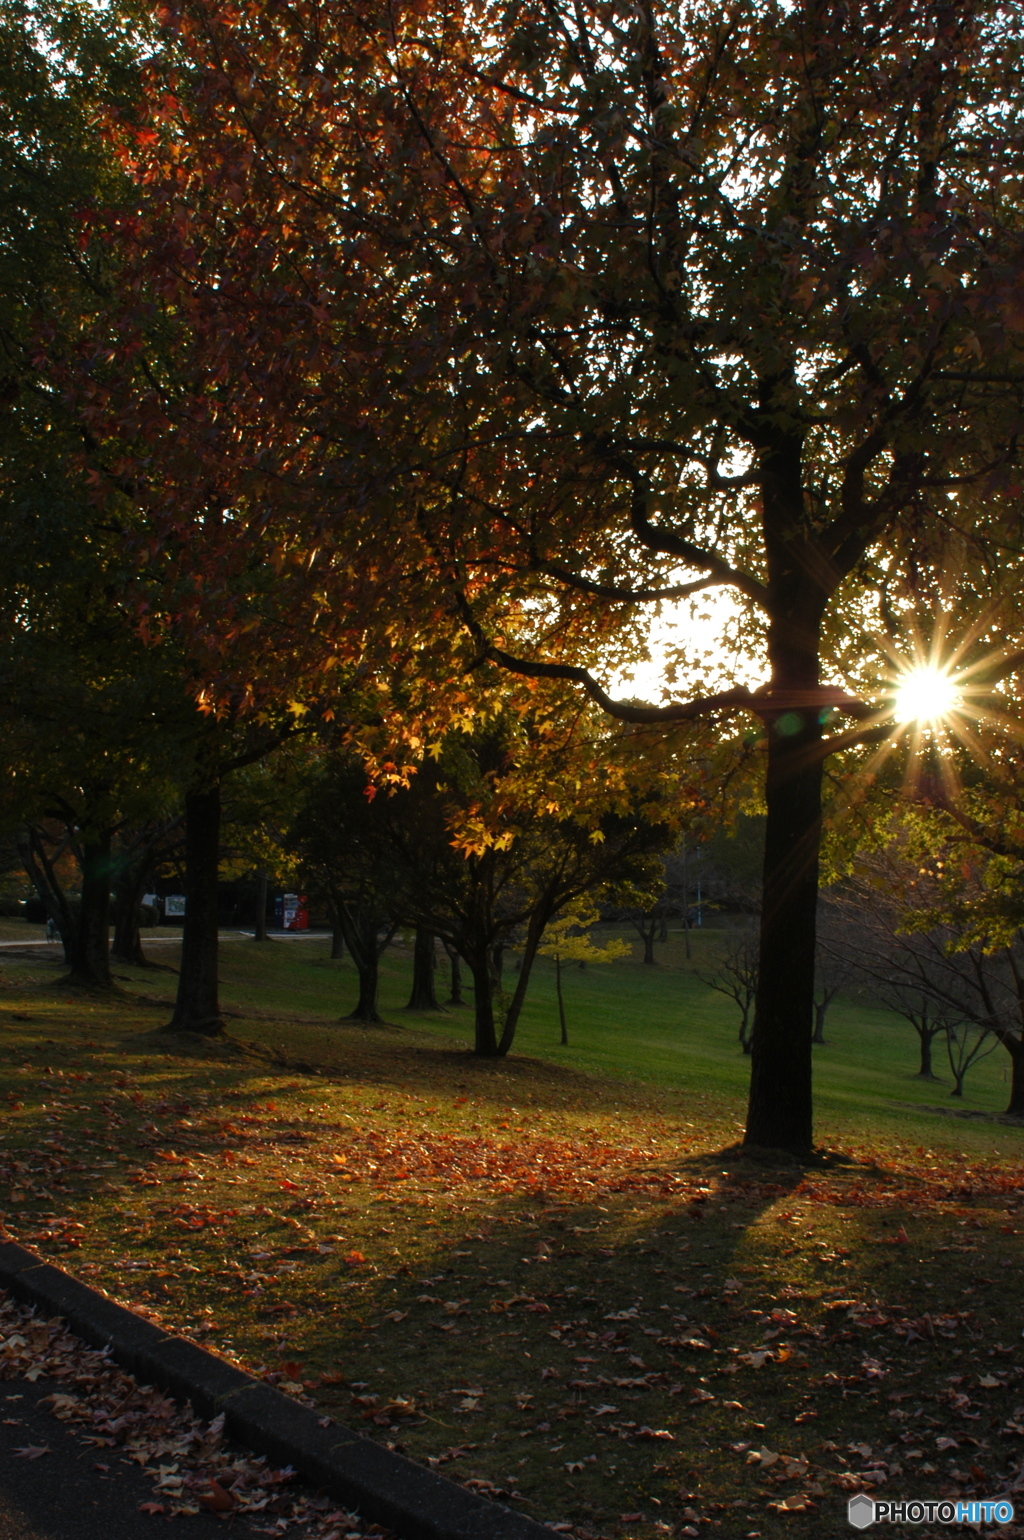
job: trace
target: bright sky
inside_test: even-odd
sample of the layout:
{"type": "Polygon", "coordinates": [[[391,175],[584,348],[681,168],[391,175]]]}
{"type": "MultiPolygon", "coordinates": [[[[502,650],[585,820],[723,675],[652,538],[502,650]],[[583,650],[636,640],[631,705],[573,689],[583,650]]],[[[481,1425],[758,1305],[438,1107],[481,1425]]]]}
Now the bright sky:
{"type": "Polygon", "coordinates": [[[606,687],[616,697],[637,698],[656,704],[663,703],[666,688],[671,698],[688,699],[694,694],[710,694],[739,682],[755,689],[768,677],[765,662],[734,646],[730,633],[742,612],[729,590],[715,589],[674,605],[664,605],[661,617],[653,620],[647,644],[651,659],[613,677],[606,687]],[[678,659],[678,679],[673,688],[671,674],[678,659]],[[693,680],[700,680],[695,690],[691,685],[693,680]]]}

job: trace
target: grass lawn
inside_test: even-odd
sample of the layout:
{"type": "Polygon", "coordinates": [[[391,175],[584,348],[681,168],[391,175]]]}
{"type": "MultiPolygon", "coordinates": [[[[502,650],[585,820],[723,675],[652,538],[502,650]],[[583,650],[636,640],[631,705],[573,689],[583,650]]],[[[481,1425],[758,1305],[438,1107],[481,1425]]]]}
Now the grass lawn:
{"type": "MultiPolygon", "coordinates": [[[[9,1107],[0,1159],[0,1206],[7,1231],[136,1307],[236,1358],[347,1423],[579,1537],[847,1535],[846,1496],[860,1488],[891,1496],[991,1495],[1020,1467],[1024,1436],[1020,1310],[1021,1128],[997,1120],[1006,1095],[1000,1049],[971,1073],[962,1105],[949,1098],[950,1084],[917,1081],[914,1033],[885,1013],[847,1002],[835,1007],[817,1060],[818,1138],[833,1154],[822,1163],[761,1165],[737,1155],[747,1073],[729,1006],[694,975],[719,938],[696,936],[692,966],[673,935],[655,968],[628,961],[567,975],[570,1048],[559,1048],[551,964],[539,963],[513,1058],[478,1064],[468,1052],[470,1012],[423,1018],[401,1010],[411,971],[409,948],[388,953],[382,995],[389,1026],[369,1030],[333,1020],[354,1002],[354,976],[319,940],[225,941],[222,974],[238,1056],[198,1059],[164,1052],[146,1034],[166,1020],[173,973],[119,968],[121,995],[109,1001],[63,988],[57,960],[42,954],[0,957],[0,1093],[9,1107]]],[[[175,948],[162,943],[151,955],[171,965],[175,948]]]]}

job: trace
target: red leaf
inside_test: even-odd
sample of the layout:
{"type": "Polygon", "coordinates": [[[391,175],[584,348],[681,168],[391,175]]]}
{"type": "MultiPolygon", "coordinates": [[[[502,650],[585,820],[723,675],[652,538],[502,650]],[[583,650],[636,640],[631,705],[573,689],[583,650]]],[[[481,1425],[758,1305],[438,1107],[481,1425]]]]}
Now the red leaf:
{"type": "Polygon", "coordinates": [[[233,1494],[221,1486],[216,1479],[210,1478],[210,1492],[199,1496],[198,1501],[206,1509],[213,1512],[228,1512],[237,1506],[237,1501],[233,1494]]]}

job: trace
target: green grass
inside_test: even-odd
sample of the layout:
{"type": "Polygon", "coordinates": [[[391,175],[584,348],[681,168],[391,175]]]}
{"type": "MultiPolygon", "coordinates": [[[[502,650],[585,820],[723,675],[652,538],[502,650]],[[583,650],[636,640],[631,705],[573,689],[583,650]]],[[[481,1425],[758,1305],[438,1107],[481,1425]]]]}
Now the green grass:
{"type": "MultiPolygon", "coordinates": [[[[536,963],[513,1052],[587,1072],[628,1078],[711,1099],[723,1116],[731,1106],[740,1131],[750,1062],[738,1049],[736,1009],[696,975],[711,972],[724,932],[709,929],[691,936],[692,960],[685,959],[682,934],[671,931],[669,942],[657,948],[658,964],[643,965],[638,943],[634,960],[565,971],[570,1045],[560,1047],[552,962],[542,957],[536,963]]],[[[919,1079],[917,1039],[911,1027],[891,1012],[841,998],[829,1012],[826,1045],[815,1048],[815,1091],[819,1142],[855,1142],[867,1119],[883,1121],[890,1136],[1009,1154],[1021,1149],[1021,1132],[980,1117],[1003,1113],[1009,1093],[1007,1055],[1000,1047],[970,1071],[962,1100],[950,1097],[953,1082],[937,1042],[935,1048],[936,1081],[919,1079]]],[[[286,940],[259,947],[243,940],[226,943],[223,956],[224,1003],[231,1008],[324,1021],[343,1016],[355,1002],[355,973],[348,961],[331,962],[324,940],[286,940]]],[[[392,1023],[420,1028],[450,1043],[471,1045],[473,1016],[469,1006],[440,1016],[411,1014],[404,1009],[409,990],[410,948],[407,944],[388,950],[382,964],[381,1011],[392,1023]]],[[[153,948],[153,956],[170,962],[173,954],[153,948]]],[[[439,997],[444,998],[445,973],[438,970],[439,997]]],[[[170,995],[174,980],[165,977],[163,988],[170,995]]],[[[512,987],[514,957],[505,976],[512,987]]]]}
{"type": "Polygon", "coordinates": [[[513,1057],[497,1064],[471,1058],[469,1010],[428,1018],[408,1015],[409,948],[386,955],[382,1004],[392,1025],[371,1030],[336,1020],[355,1000],[351,966],[330,961],[323,941],[224,941],[223,996],[238,1057],[186,1059],[149,1033],[167,1019],[174,973],[120,969],[122,993],[111,999],[67,989],[46,955],[0,960],[0,1091],[7,1108],[0,1154],[0,1208],[8,1233],[345,1421],[482,1490],[497,1490],[534,1518],[570,1524],[578,1539],[664,1540],[667,1534],[843,1536],[847,1493],[887,1472],[886,1496],[990,1495],[1020,1461],[1020,1129],[993,1120],[1005,1094],[995,1056],[968,1081],[967,1120],[945,1115],[949,1086],[916,1083],[913,1033],[885,1014],[846,1001],[817,1053],[820,1140],[839,1153],[827,1164],[755,1164],[736,1154],[747,1072],[727,1003],[697,980],[673,936],[656,968],[631,961],[569,973],[570,1048],[559,1048],[550,963],[540,963],[513,1057]]]}

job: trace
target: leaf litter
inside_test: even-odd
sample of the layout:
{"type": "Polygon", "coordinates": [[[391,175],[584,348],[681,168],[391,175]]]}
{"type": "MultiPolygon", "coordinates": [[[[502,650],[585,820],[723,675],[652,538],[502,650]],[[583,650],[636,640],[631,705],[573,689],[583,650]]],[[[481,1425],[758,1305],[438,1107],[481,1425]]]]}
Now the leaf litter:
{"type": "MultiPolygon", "coordinates": [[[[0,1378],[53,1381],[58,1387],[40,1403],[81,1441],[106,1458],[96,1464],[106,1474],[114,1457],[135,1463],[153,1483],[154,1499],[140,1505],[142,1511],[169,1518],[203,1512],[245,1520],[254,1534],[279,1535],[287,1532],[313,1540],[390,1540],[385,1531],[302,1485],[291,1467],[280,1468],[225,1439],[223,1414],[208,1422],[196,1417],[189,1405],[180,1405],[156,1388],[141,1383],[114,1364],[107,1351],[90,1348],[70,1332],[61,1318],[46,1319],[0,1292],[0,1378]]],[[[15,1455],[36,1461],[51,1452],[48,1445],[17,1448],[15,1455]]]]}

